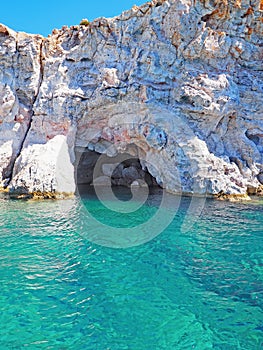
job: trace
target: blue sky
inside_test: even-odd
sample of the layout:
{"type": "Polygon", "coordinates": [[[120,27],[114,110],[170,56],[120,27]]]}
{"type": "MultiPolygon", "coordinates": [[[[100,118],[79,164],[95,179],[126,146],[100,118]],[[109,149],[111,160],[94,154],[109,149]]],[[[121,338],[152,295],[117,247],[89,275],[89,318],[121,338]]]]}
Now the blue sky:
{"type": "Polygon", "coordinates": [[[0,7],[0,22],[17,31],[24,31],[30,33],[38,33],[47,36],[55,28],[60,28],[64,25],[72,26],[71,25],[79,24],[82,18],[88,18],[90,21],[98,17],[112,17],[119,14],[124,10],[130,9],[133,5],[140,5],[146,2],[148,0],[89,0],[45,0],[41,1],[11,0],[2,0],[0,7]]]}

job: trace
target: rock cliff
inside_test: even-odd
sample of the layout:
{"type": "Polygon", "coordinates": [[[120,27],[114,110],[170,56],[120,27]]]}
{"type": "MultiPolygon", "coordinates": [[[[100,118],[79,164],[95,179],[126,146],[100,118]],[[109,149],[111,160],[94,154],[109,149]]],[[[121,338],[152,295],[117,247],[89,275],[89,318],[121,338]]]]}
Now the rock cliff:
{"type": "Polygon", "coordinates": [[[84,25],[56,29],[47,37],[18,33],[0,24],[0,187],[15,195],[34,195],[48,197],[57,197],[74,193],[76,189],[76,173],[83,153],[92,151],[112,157],[117,154],[128,153],[139,159],[143,169],[148,171],[160,185],[175,193],[208,194],[215,196],[243,196],[262,193],[263,178],[263,2],[256,0],[154,0],[139,7],[135,6],[131,9],[112,19],[100,18],[84,25]]]}

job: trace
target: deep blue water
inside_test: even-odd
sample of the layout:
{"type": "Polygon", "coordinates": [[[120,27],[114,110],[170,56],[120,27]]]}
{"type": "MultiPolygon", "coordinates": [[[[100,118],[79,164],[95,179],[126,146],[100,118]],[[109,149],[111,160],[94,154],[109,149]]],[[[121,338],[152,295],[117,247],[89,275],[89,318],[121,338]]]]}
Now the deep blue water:
{"type": "MultiPolygon", "coordinates": [[[[161,204],[161,193],[152,193],[145,204],[134,212],[124,213],[119,210],[110,211],[91,195],[85,197],[59,201],[30,201],[0,200],[0,349],[54,349],[121,350],[125,349],[144,350],[196,349],[249,350],[263,349],[263,202],[258,200],[247,203],[233,203],[210,200],[193,202],[190,198],[178,198],[174,201],[161,204]],[[112,227],[124,229],[124,236],[135,233],[128,228],[138,228],[137,235],[130,238],[128,248],[112,248],[118,241],[120,246],[128,243],[120,237],[113,238],[112,227]],[[164,216],[169,216],[174,211],[174,217],[170,225],[156,235],[155,228],[161,229],[165,224],[164,216]],[[158,211],[159,205],[164,207],[158,220],[149,221],[158,211]],[[139,244],[145,234],[145,243],[139,244]],[[144,222],[148,225],[141,229],[144,222]],[[109,231],[111,236],[107,241],[109,231]]],[[[126,201],[130,198],[128,194],[121,192],[117,196],[126,201]]]]}

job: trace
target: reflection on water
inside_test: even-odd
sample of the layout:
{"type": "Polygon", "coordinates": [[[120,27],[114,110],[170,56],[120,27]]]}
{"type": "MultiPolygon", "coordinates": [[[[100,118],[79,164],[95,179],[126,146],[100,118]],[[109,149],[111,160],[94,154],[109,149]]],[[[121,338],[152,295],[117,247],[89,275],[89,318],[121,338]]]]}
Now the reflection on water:
{"type": "MultiPolygon", "coordinates": [[[[171,224],[160,234],[146,244],[126,249],[113,249],[94,244],[87,239],[88,219],[82,220],[87,210],[107,225],[134,226],[153,216],[161,202],[161,193],[153,192],[139,212],[123,214],[111,212],[93,197],[60,201],[13,201],[1,200],[0,205],[0,277],[1,281],[0,300],[0,349],[19,349],[25,347],[36,349],[171,349],[263,349],[262,299],[263,289],[262,202],[240,203],[230,203],[207,200],[202,212],[190,230],[182,232],[181,228],[191,203],[191,198],[179,198],[179,207],[171,224]]],[[[128,194],[118,192],[119,199],[127,199],[128,194]]]]}

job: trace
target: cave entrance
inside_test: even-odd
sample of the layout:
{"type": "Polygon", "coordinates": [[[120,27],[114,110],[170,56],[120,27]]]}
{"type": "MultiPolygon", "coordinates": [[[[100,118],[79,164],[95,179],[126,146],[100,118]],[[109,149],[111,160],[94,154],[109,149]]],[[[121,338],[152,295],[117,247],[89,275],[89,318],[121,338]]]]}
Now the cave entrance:
{"type": "Polygon", "coordinates": [[[97,185],[108,186],[109,184],[113,187],[124,187],[129,188],[132,186],[141,187],[146,185],[150,188],[160,188],[156,180],[149,172],[146,166],[141,163],[140,159],[128,153],[119,153],[114,156],[109,156],[89,149],[75,150],[76,158],[76,162],[75,179],[78,192],[82,194],[91,189],[89,188],[94,186],[94,180],[97,185]]]}

